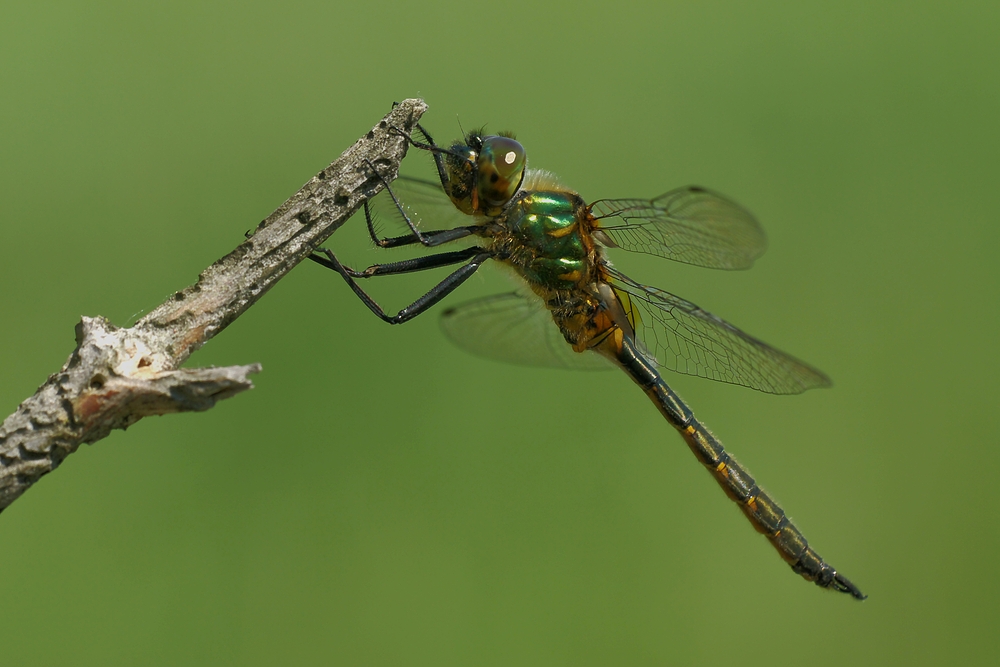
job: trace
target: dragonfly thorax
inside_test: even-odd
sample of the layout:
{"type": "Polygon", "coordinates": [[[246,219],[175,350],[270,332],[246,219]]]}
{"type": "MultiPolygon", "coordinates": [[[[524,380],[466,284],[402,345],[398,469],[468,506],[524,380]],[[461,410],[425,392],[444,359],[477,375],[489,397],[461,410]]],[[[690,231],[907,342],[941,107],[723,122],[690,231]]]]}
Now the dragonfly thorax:
{"type": "Polygon", "coordinates": [[[591,282],[597,258],[595,245],[588,235],[585,223],[586,207],[581,197],[575,193],[567,191],[530,191],[519,194],[490,225],[495,249],[499,250],[504,261],[509,264],[537,291],[576,289],[591,282]]]}
{"type": "Polygon", "coordinates": [[[610,297],[601,293],[603,259],[601,250],[590,235],[591,221],[588,207],[577,193],[567,190],[526,190],[516,195],[500,216],[484,225],[484,235],[492,239],[497,258],[515,270],[542,301],[567,342],[578,352],[593,348],[618,326],[607,302],[610,297]]]}

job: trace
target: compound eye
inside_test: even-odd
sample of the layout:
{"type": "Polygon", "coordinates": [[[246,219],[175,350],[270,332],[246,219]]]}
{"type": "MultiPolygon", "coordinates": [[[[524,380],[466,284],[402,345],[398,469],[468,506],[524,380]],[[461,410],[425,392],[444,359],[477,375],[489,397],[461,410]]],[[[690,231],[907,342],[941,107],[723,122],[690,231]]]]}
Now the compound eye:
{"type": "Polygon", "coordinates": [[[494,167],[500,178],[508,180],[519,180],[525,164],[525,150],[521,144],[512,138],[497,136],[485,137],[479,161],[482,167],[484,160],[488,160],[494,167]]]}
{"type": "Polygon", "coordinates": [[[492,136],[484,138],[478,161],[478,187],[481,202],[493,207],[502,206],[514,196],[523,178],[526,162],[525,150],[519,142],[509,137],[492,136]]]}

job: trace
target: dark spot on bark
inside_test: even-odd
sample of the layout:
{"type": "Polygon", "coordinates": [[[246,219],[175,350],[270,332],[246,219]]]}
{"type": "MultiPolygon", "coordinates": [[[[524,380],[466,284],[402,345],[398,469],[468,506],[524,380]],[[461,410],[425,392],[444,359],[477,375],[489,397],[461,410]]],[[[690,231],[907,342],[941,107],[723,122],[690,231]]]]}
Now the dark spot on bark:
{"type": "Polygon", "coordinates": [[[103,375],[98,373],[94,375],[91,379],[89,383],[90,388],[98,390],[103,388],[105,386],[107,379],[103,375]]]}
{"type": "Polygon", "coordinates": [[[186,298],[183,292],[179,291],[175,293],[173,297],[175,301],[182,301],[186,298]]]}
{"type": "Polygon", "coordinates": [[[305,226],[309,225],[311,221],[310,216],[308,211],[302,211],[295,216],[300,223],[305,226]]]}
{"type": "Polygon", "coordinates": [[[148,357],[143,356],[138,363],[138,367],[141,368],[148,367],[152,365],[152,360],[148,357]]]}
{"type": "Polygon", "coordinates": [[[370,131],[366,134],[366,138],[369,140],[373,140],[375,135],[374,130],[368,130],[370,131]]]}
{"type": "Polygon", "coordinates": [[[341,187],[335,191],[332,199],[335,205],[340,206],[344,206],[350,201],[351,191],[345,188],[341,187]]]}

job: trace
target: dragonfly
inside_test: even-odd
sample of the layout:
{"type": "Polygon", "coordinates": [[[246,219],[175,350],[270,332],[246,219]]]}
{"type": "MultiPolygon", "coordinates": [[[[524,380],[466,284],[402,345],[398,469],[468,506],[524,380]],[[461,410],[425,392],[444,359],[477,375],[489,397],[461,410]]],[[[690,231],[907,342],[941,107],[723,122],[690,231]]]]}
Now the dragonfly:
{"type": "Polygon", "coordinates": [[[477,355],[509,362],[572,369],[620,368],[638,385],[758,531],[764,534],[795,573],[823,588],[866,599],[857,586],[821,558],[772,497],[764,491],[660,375],[661,368],[776,394],[793,394],[832,384],[824,373],[763,342],[692,303],[663,290],[636,282],[611,265],[606,250],[617,248],[713,269],[747,269],[766,250],[766,235],[751,212],[720,194],[698,186],[681,187],[651,199],[602,199],[589,203],[547,171],[528,169],[525,148],[510,134],[487,135],[484,130],[471,131],[449,146],[438,146],[422,126],[417,137],[395,129],[414,147],[433,155],[437,181],[400,177],[364,206],[369,235],[379,248],[422,246],[432,248],[464,239],[475,242],[470,246],[355,270],[342,264],[329,248],[318,249],[310,259],[338,273],[370,311],[389,324],[406,323],[444,299],[491,259],[512,269],[524,287],[517,291],[482,298],[444,310],[441,320],[444,331],[457,345],[477,355]],[[365,279],[459,265],[448,276],[396,314],[388,314],[359,284],[365,279]],[[415,202],[444,203],[456,224],[445,228],[425,230],[415,202]],[[380,237],[376,228],[378,201],[386,201],[410,231],[403,236],[380,237]]]}

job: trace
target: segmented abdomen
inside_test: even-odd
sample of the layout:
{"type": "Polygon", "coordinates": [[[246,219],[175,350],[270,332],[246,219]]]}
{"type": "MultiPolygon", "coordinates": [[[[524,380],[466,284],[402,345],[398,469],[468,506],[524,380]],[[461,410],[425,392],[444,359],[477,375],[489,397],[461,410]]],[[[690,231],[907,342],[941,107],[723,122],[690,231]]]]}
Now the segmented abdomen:
{"type": "Polygon", "coordinates": [[[809,546],[807,540],[791,522],[775,500],[761,490],[747,470],[728,454],[717,438],[698,420],[680,398],[662,379],[659,374],[637,351],[629,337],[624,337],[617,352],[617,361],[644,390],[672,426],[678,430],[698,459],[703,463],[730,498],[736,502],[755,528],[768,537],[779,553],[795,572],[822,587],[847,593],[858,599],[866,598],[860,590],[828,564],[809,546]]]}

